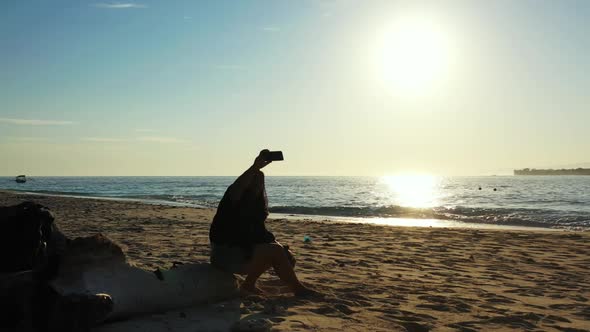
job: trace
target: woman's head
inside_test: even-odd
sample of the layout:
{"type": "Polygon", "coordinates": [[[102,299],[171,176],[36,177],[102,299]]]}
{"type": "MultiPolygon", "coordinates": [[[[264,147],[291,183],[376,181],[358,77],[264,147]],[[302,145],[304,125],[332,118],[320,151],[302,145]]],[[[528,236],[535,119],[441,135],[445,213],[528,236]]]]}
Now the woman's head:
{"type": "Polygon", "coordinates": [[[255,174],[246,190],[242,196],[241,201],[241,207],[247,214],[252,215],[268,215],[268,199],[266,194],[264,174],[258,170],[255,174]]]}

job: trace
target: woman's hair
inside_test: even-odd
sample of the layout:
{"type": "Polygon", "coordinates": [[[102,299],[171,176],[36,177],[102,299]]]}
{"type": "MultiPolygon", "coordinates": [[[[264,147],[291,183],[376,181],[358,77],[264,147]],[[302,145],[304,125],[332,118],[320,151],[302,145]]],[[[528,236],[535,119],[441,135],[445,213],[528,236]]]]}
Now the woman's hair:
{"type": "Polygon", "coordinates": [[[252,212],[268,215],[268,200],[265,188],[265,178],[263,173],[259,171],[260,172],[256,172],[244,194],[248,206],[253,209],[252,212]]]}

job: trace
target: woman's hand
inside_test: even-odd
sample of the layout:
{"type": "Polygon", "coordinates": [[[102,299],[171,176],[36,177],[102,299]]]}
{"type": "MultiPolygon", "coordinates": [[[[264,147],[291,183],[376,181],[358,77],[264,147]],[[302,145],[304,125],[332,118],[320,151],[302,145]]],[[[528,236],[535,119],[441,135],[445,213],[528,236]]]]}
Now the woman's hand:
{"type": "Polygon", "coordinates": [[[226,193],[229,197],[232,202],[236,202],[240,200],[243,194],[246,189],[250,184],[254,176],[258,172],[260,172],[260,169],[272,162],[265,160],[264,155],[270,151],[266,149],[261,151],[254,161],[253,165],[247,169],[244,173],[237,178],[231,186],[227,189],[226,193]]]}
{"type": "Polygon", "coordinates": [[[252,167],[256,169],[256,170],[260,170],[272,162],[270,161],[265,160],[264,156],[265,154],[270,152],[269,150],[265,149],[261,151],[260,152],[259,154],[255,159],[252,167]]]}

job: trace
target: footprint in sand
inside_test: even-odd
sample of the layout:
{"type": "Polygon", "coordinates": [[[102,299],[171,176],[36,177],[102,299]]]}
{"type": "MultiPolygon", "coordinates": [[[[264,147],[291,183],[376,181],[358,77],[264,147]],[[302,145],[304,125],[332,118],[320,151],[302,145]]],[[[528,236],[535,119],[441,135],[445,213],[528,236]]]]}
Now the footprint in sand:
{"type": "Polygon", "coordinates": [[[416,305],[417,308],[423,308],[430,309],[438,311],[453,312],[455,313],[460,312],[467,312],[471,311],[472,306],[456,298],[450,298],[442,296],[426,295],[417,297],[423,301],[427,301],[430,303],[424,303],[416,305]]]}
{"type": "Polygon", "coordinates": [[[431,328],[429,325],[416,323],[417,322],[411,322],[397,321],[396,323],[402,326],[407,330],[405,331],[420,332],[427,332],[431,330],[431,328]]]}
{"type": "Polygon", "coordinates": [[[590,305],[573,303],[574,304],[554,304],[549,306],[549,308],[554,309],[571,311],[569,312],[575,311],[573,314],[576,316],[578,316],[588,320],[590,320],[590,305]]]}
{"type": "Polygon", "coordinates": [[[492,328],[491,324],[495,330],[499,326],[507,327],[511,329],[528,330],[532,330],[537,328],[537,324],[544,318],[544,316],[532,313],[517,313],[507,314],[509,313],[499,316],[488,318],[478,321],[468,321],[450,324],[446,325],[449,327],[455,328],[461,331],[484,331],[492,328]]]}
{"type": "Polygon", "coordinates": [[[311,309],[309,310],[315,313],[328,316],[344,318],[350,318],[348,316],[357,312],[357,311],[351,309],[347,305],[340,303],[335,304],[324,304],[317,308],[311,309]]]}
{"type": "Polygon", "coordinates": [[[244,319],[237,322],[231,326],[230,331],[235,332],[263,332],[270,331],[272,327],[272,323],[266,319],[244,319]]]}

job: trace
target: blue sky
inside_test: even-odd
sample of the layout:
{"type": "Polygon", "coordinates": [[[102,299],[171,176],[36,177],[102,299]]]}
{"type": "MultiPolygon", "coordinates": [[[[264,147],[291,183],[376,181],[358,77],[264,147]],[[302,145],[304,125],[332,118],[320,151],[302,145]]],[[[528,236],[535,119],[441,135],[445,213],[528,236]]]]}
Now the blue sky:
{"type": "Polygon", "coordinates": [[[590,74],[590,2],[584,1],[276,1],[2,1],[0,7],[0,152],[3,157],[0,174],[77,175],[239,175],[260,148],[284,149],[286,162],[273,164],[266,173],[273,175],[380,175],[417,172],[449,175],[502,174],[516,167],[542,167],[590,162],[589,98],[590,74]],[[388,85],[374,56],[387,25],[410,16],[433,22],[448,37],[451,59],[437,85],[408,93],[388,85]]]}

